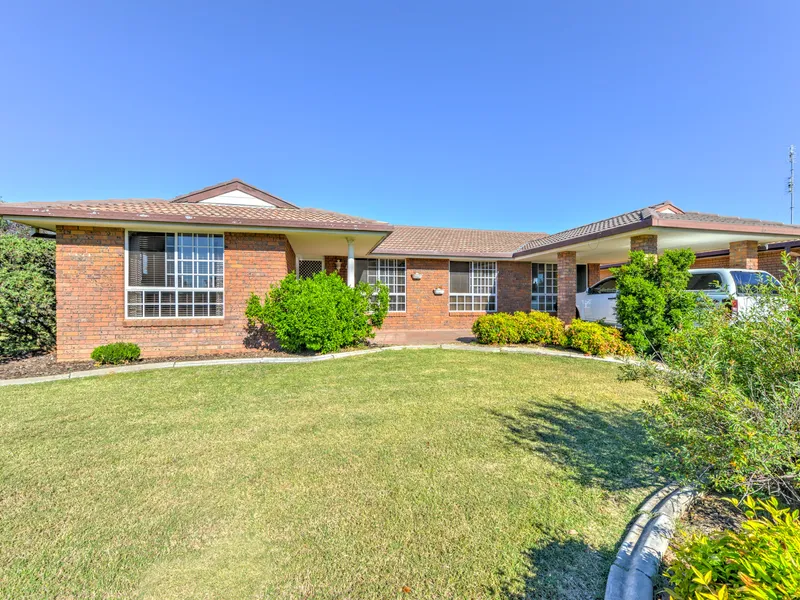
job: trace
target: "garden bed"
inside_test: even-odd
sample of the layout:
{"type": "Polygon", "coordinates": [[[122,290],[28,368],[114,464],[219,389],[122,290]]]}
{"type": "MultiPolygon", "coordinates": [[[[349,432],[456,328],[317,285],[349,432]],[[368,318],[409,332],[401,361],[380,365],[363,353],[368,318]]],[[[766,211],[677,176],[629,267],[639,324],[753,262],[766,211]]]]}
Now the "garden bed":
{"type": "Polygon", "coordinates": [[[686,536],[694,534],[710,534],[723,531],[739,531],[745,518],[742,513],[722,496],[715,494],[705,494],[698,497],[684,515],[682,519],[678,524],[677,531],[665,553],[661,569],[662,575],[660,580],[656,581],[655,592],[655,600],[670,600],[670,595],[664,590],[668,583],[664,575],[675,558],[674,549],[686,536]]]}
{"type": "MultiPolygon", "coordinates": [[[[79,361],[57,362],[55,352],[16,358],[0,359],[0,379],[15,379],[53,375],[104,368],[108,368],[109,365],[98,365],[92,360],[79,361]]],[[[128,364],[148,364],[181,361],[196,361],[241,358],[294,357],[299,355],[269,350],[260,350],[234,353],[190,355],[178,355],[172,356],[140,359],[128,364]]],[[[310,356],[314,353],[306,353],[306,355],[310,356]]]]}

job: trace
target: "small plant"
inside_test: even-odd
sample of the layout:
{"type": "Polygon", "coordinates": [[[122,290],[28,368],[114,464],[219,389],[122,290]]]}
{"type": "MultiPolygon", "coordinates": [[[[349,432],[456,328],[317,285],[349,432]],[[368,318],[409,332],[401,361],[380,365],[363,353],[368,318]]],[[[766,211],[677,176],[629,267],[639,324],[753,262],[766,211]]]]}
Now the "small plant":
{"type": "Polygon", "coordinates": [[[632,356],[635,352],[631,345],[622,340],[620,332],[615,328],[597,323],[574,319],[566,331],[566,342],[569,347],[579,350],[589,355],[602,356],[610,355],[623,356],[632,356]]]}
{"type": "Polygon", "coordinates": [[[97,347],[92,351],[91,358],[98,364],[108,364],[113,365],[134,362],[140,358],[141,351],[138,345],[131,343],[119,342],[97,347]]]}
{"type": "Polygon", "coordinates": [[[363,282],[350,289],[338,274],[317,273],[312,278],[297,278],[294,273],[290,273],[266,294],[263,303],[257,295],[251,294],[245,313],[251,326],[262,326],[276,337],[283,349],[289,352],[301,352],[307,350],[326,353],[363,343],[374,336],[374,329],[381,327],[388,311],[389,297],[388,288],[384,285],[371,286],[363,282]]]}
{"type": "Polygon", "coordinates": [[[739,533],[728,532],[711,536],[703,535],[690,536],[676,551],[676,557],[667,574],[670,584],[669,595],[675,600],[748,600],[800,598],[800,525],[798,511],[779,507],[777,499],[771,497],[767,502],[747,497],[744,501],[747,520],[739,533]]]}

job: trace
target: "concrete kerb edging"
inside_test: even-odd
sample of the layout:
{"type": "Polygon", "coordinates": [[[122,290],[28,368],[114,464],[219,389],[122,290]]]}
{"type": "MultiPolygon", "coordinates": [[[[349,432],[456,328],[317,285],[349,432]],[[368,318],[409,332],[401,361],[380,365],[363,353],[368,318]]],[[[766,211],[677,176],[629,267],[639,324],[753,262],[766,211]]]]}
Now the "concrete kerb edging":
{"type": "Polygon", "coordinates": [[[604,600],[652,600],[654,592],[654,578],[658,572],[664,554],[674,533],[676,523],[699,494],[693,487],[680,487],[675,484],[670,484],[652,494],[639,508],[639,513],[627,531],[613,564],[610,569],[605,592],[604,600]]]}
{"type": "Polygon", "coordinates": [[[618,358],[588,356],[564,351],[542,348],[506,347],[452,344],[428,344],[426,345],[412,345],[392,346],[303,357],[278,357],[219,359],[214,360],[178,361],[132,365],[80,371],[55,375],[25,378],[0,380],[0,387],[7,386],[32,384],[71,379],[83,378],[160,369],[229,365],[254,364],[312,363],[326,360],[346,358],[389,351],[436,349],[496,353],[513,353],[532,354],[619,363],[626,362],[618,358]]]}

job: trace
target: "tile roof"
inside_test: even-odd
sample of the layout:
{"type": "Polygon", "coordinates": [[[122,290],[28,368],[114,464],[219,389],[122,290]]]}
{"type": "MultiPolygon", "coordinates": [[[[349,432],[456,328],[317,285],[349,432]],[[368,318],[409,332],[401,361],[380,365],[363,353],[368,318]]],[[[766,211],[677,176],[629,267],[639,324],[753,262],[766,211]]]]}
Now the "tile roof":
{"type": "Polygon", "coordinates": [[[524,244],[514,254],[515,258],[581,242],[647,227],[656,227],[702,229],[712,231],[732,231],[784,235],[800,235],[800,226],[788,225],[781,222],[725,216],[708,213],[684,211],[669,203],[661,203],[547,236],[532,240],[524,244]]]}
{"type": "Polygon", "coordinates": [[[537,249],[554,244],[561,243],[591,235],[595,235],[612,230],[641,223],[654,213],[654,208],[662,205],[653,205],[653,206],[632,211],[606,219],[528,241],[516,250],[520,253],[537,249]]]}
{"type": "Polygon", "coordinates": [[[496,258],[510,258],[515,250],[526,241],[547,235],[542,233],[428,227],[420,226],[395,226],[394,231],[371,252],[378,255],[434,256],[458,257],[462,256],[496,258]]]}
{"type": "Polygon", "coordinates": [[[392,226],[384,222],[328,211],[310,208],[271,208],[174,202],[162,200],[129,200],[84,201],[72,202],[67,201],[43,203],[33,202],[0,205],[0,214],[9,217],[72,218],[93,220],[134,221],[168,223],[201,224],[297,228],[302,229],[331,229],[388,232],[392,230],[392,226]]]}
{"type": "Polygon", "coordinates": [[[777,221],[768,221],[720,215],[709,213],[687,211],[682,214],[658,214],[658,220],[692,221],[702,223],[728,224],[735,225],[760,226],[789,226],[785,224],[777,221]]]}

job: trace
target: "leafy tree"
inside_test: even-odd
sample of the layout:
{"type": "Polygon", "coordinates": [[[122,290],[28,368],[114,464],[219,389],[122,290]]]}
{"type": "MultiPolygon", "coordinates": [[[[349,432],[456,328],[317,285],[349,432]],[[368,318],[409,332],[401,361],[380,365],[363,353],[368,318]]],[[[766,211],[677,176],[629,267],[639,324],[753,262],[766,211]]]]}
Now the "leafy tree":
{"type": "Polygon", "coordinates": [[[694,295],[686,291],[690,275],[688,270],[696,259],[690,249],[667,250],[660,258],[640,251],[630,251],[630,263],[611,270],[617,279],[618,298],[616,308],[617,320],[623,330],[626,340],[640,353],[646,354],[658,352],[672,331],[681,325],[691,311],[695,302],[694,295]]]}
{"type": "Polygon", "coordinates": [[[13,356],[51,348],[55,342],[56,321],[55,276],[55,241],[7,235],[0,235],[0,356],[13,356]]]}
{"type": "Polygon", "coordinates": [[[388,288],[380,283],[374,287],[362,282],[354,288],[349,288],[338,274],[318,273],[310,278],[299,278],[291,273],[266,294],[263,304],[257,294],[252,294],[247,305],[246,315],[251,326],[261,325],[274,335],[286,351],[297,352],[308,350],[325,353],[362,343],[375,335],[373,329],[381,327],[388,311],[389,295],[388,288]]]}

